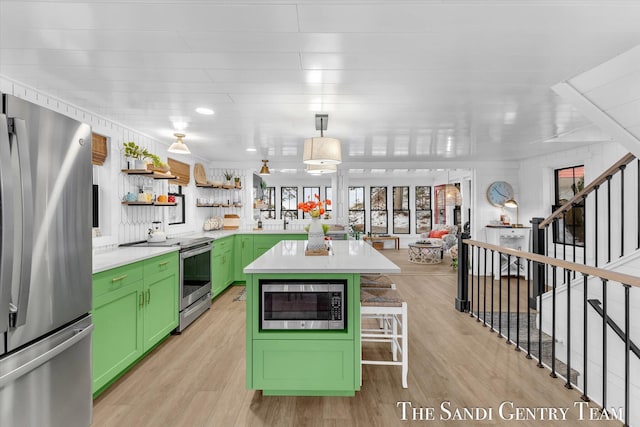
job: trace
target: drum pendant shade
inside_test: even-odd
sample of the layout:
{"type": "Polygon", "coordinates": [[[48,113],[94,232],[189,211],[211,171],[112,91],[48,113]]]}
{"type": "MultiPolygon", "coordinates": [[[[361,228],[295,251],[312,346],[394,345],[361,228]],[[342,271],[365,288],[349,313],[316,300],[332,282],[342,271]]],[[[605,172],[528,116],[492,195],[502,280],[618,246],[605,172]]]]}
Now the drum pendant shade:
{"type": "Polygon", "coordinates": [[[341,144],[338,139],[325,137],[312,137],[304,141],[303,161],[305,164],[316,165],[336,165],[341,163],[341,144]]]}

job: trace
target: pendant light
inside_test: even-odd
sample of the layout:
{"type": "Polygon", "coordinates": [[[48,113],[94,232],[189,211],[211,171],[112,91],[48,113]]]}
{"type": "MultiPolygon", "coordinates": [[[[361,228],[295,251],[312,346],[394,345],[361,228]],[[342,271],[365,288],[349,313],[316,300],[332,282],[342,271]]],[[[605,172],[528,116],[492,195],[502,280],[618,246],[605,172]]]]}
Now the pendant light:
{"type": "Polygon", "coordinates": [[[168,148],[168,152],[178,154],[191,154],[191,153],[187,146],[182,141],[182,139],[187,135],[180,133],[174,133],[174,137],[175,136],[177,140],[168,148]]]}
{"type": "Polygon", "coordinates": [[[304,141],[303,160],[304,164],[317,165],[336,165],[341,163],[341,144],[339,139],[324,137],[322,132],[327,129],[328,118],[328,114],[316,114],[316,130],[320,130],[322,136],[309,138],[304,141]]]}
{"type": "Polygon", "coordinates": [[[460,191],[457,186],[449,183],[449,171],[447,171],[447,183],[444,187],[445,205],[462,205],[462,196],[460,191]]]}
{"type": "Polygon", "coordinates": [[[268,162],[268,160],[262,160],[263,164],[259,172],[259,175],[263,176],[270,175],[270,171],[267,164],[268,162]]]}

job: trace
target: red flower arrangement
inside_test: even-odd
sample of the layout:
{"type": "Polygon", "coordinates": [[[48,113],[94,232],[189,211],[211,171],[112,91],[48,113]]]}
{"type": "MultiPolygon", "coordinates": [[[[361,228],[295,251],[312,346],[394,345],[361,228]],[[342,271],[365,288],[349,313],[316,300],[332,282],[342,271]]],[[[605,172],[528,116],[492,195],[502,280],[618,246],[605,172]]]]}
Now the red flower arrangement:
{"type": "Polygon", "coordinates": [[[324,206],[330,206],[332,202],[328,199],[324,201],[320,200],[320,196],[318,194],[314,194],[314,198],[317,200],[311,200],[304,202],[300,202],[298,205],[298,209],[310,214],[312,218],[317,218],[324,214],[325,212],[324,206]]]}

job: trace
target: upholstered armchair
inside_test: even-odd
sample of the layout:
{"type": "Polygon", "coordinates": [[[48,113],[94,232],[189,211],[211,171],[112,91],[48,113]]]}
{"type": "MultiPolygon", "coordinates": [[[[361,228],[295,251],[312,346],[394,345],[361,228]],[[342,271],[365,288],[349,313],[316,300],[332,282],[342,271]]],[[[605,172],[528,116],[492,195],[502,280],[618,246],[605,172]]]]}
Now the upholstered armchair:
{"type": "Polygon", "coordinates": [[[457,236],[458,230],[458,225],[434,224],[431,231],[427,233],[423,233],[420,235],[421,239],[435,243],[441,244],[442,246],[443,253],[449,251],[449,249],[457,245],[458,240],[457,236]]]}

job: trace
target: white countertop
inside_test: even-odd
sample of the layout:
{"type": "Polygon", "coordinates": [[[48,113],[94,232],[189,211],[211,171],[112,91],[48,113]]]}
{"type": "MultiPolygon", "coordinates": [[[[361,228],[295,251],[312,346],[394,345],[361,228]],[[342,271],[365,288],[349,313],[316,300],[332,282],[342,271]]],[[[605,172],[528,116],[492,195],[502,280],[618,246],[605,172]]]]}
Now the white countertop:
{"type": "Polygon", "coordinates": [[[263,273],[400,273],[400,268],[370,245],[360,240],[332,241],[334,255],[322,256],[305,256],[304,251],[307,240],[296,241],[285,240],[280,242],[246,267],[243,271],[248,274],[263,273]]]}
{"type": "Polygon", "coordinates": [[[97,273],[124,265],[132,263],[179,250],[179,246],[173,246],[169,247],[121,247],[111,250],[95,253],[93,256],[92,269],[92,273],[97,273]]]}

